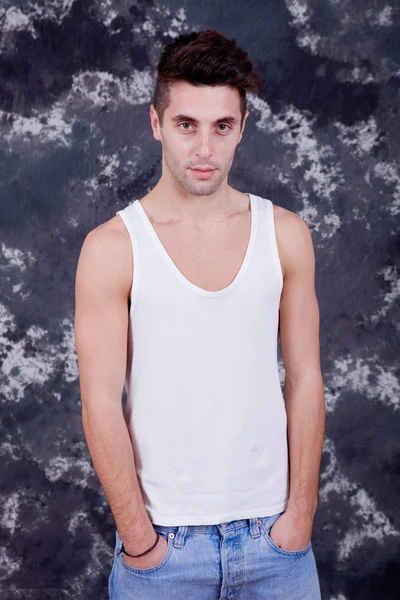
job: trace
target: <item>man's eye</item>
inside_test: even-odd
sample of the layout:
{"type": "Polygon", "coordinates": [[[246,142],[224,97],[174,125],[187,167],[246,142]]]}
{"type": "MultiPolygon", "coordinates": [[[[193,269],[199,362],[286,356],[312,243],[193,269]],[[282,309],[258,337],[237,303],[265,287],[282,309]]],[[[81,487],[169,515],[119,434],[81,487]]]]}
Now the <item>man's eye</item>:
{"type": "MultiPolygon", "coordinates": [[[[230,127],[229,125],[221,123],[221,124],[218,125],[218,127],[224,127],[226,128],[221,130],[223,131],[226,131],[231,128],[230,127]]],[[[191,126],[191,124],[187,122],[183,122],[179,124],[178,127],[181,127],[183,125],[187,125],[191,126]]],[[[187,131],[189,129],[185,127],[183,129],[187,131]]]]}

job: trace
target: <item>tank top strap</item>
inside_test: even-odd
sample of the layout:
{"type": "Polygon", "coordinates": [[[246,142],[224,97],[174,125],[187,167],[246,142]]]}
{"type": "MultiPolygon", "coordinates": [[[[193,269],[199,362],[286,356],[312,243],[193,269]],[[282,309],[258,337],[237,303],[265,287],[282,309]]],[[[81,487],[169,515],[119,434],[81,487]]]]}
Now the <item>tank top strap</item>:
{"type": "Polygon", "coordinates": [[[119,215],[123,222],[128,232],[131,243],[133,268],[132,279],[133,282],[130,293],[130,316],[132,316],[138,292],[140,275],[140,260],[138,230],[138,224],[135,218],[133,203],[131,203],[124,208],[116,212],[116,215],[119,215]]]}
{"type": "Polygon", "coordinates": [[[278,249],[276,230],[276,226],[274,212],[274,206],[271,200],[265,198],[265,213],[267,230],[270,247],[270,250],[275,268],[281,288],[282,290],[283,284],[283,276],[281,264],[278,249]]]}

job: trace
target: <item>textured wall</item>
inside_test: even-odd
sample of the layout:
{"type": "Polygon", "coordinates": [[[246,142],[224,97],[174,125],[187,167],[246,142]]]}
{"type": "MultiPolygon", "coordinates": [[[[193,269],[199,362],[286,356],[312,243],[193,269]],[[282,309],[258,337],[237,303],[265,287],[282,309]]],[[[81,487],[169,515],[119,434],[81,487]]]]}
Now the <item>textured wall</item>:
{"type": "Polygon", "coordinates": [[[182,32],[214,27],[246,48],[264,80],[264,93],[248,100],[250,115],[229,179],[234,188],[260,195],[303,216],[311,228],[316,254],[316,285],[321,315],[321,356],[327,404],[327,426],[321,476],[320,501],[314,524],[313,542],[324,600],[388,600],[400,598],[399,294],[400,132],[400,0],[271,0],[162,2],[55,0],[2,0],[0,10],[0,302],[1,414],[0,579],[2,600],[105,599],[114,541],[114,522],[89,456],[81,426],[78,372],[73,333],[75,271],[80,248],[86,233],[154,186],[160,175],[160,147],[151,134],[149,115],[157,61],[163,46],[182,32]]]}

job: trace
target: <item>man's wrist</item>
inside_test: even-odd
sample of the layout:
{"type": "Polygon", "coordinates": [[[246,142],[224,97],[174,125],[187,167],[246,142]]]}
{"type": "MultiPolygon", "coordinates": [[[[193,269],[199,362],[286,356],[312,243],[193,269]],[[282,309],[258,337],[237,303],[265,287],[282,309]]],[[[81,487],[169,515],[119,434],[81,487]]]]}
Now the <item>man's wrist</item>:
{"type": "Polygon", "coordinates": [[[294,500],[289,500],[285,512],[289,512],[299,518],[308,519],[313,520],[317,509],[318,504],[311,502],[301,502],[294,500]]]}
{"type": "Polygon", "coordinates": [[[140,558],[141,556],[145,556],[149,554],[154,550],[158,543],[160,535],[156,532],[156,539],[149,547],[144,550],[140,552],[138,551],[134,553],[129,551],[125,548],[125,544],[123,542],[120,551],[121,552],[132,558],[140,558]]]}
{"type": "Polygon", "coordinates": [[[153,529],[144,536],[140,536],[140,539],[131,537],[124,536],[124,538],[120,536],[123,541],[123,547],[126,554],[135,555],[141,554],[146,551],[151,547],[157,545],[159,538],[158,533],[153,529]]]}

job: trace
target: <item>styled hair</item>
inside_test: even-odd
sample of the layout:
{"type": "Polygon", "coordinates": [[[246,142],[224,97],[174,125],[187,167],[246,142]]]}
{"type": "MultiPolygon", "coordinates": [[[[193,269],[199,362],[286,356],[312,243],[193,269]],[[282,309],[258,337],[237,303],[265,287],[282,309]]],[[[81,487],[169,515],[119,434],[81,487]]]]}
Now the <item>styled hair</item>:
{"type": "Polygon", "coordinates": [[[169,89],[174,82],[184,81],[196,86],[205,85],[213,86],[227,85],[238,89],[240,97],[241,127],[246,113],[246,92],[256,93],[262,90],[262,81],[260,76],[256,71],[246,52],[239,47],[234,39],[229,39],[215,29],[208,29],[181,35],[165,47],[157,67],[157,80],[154,92],[154,107],[157,113],[161,128],[163,123],[164,112],[169,105],[170,100],[169,89]]]}

